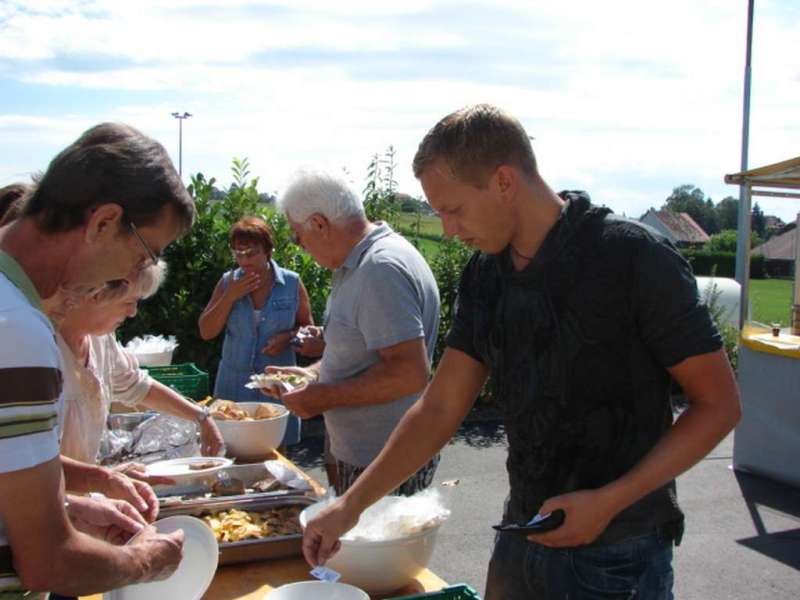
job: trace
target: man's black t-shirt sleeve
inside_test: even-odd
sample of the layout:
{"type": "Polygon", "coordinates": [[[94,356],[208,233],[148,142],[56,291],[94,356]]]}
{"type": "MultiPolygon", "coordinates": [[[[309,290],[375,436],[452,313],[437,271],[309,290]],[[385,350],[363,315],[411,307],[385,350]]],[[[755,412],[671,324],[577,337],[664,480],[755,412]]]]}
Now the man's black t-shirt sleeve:
{"type": "Polygon", "coordinates": [[[700,300],[695,279],[688,264],[675,247],[667,241],[647,237],[638,240],[634,261],[633,294],[633,306],[639,330],[645,343],[660,364],[666,368],[671,367],[690,357],[716,351],[722,347],[721,338],[710,316],[708,309],[700,300]]]}
{"type": "Polygon", "coordinates": [[[460,279],[455,309],[452,324],[445,341],[447,346],[463,352],[478,362],[483,362],[475,346],[475,322],[475,301],[473,294],[476,288],[474,279],[477,278],[479,254],[476,253],[470,260],[464,270],[460,279]]]}

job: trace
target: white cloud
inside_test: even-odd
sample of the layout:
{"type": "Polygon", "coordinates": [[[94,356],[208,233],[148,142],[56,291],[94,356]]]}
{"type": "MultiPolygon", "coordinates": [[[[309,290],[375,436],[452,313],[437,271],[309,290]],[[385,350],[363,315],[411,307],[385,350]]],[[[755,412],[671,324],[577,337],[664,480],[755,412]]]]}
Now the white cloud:
{"type": "MultiPolygon", "coordinates": [[[[247,156],[268,190],[280,189],[297,166],[304,164],[335,170],[347,167],[359,184],[371,155],[393,144],[398,150],[400,186],[416,195],[421,192],[408,167],[420,138],[438,118],[460,106],[488,100],[517,114],[533,136],[543,171],[555,185],[586,186],[595,198],[631,215],[661,203],[675,185],[695,182],[716,200],[738,191],[722,183],[723,174],[738,169],[746,7],[726,0],[657,3],[622,0],[605,3],[508,0],[500,5],[488,0],[386,3],[363,0],[331,3],[289,0],[91,2],[28,1],[7,3],[0,10],[0,57],[6,58],[2,72],[34,90],[44,86],[53,104],[46,117],[0,107],[0,132],[13,146],[41,143],[39,166],[90,122],[123,118],[160,139],[174,153],[177,125],[168,113],[186,109],[196,115],[184,124],[184,171],[199,171],[227,181],[231,156],[247,156]],[[117,104],[59,109],[60,92],[119,94],[117,104]]],[[[786,0],[757,4],[750,165],[769,163],[797,154],[796,106],[800,105],[800,62],[795,45],[800,16],[786,0]]],[[[0,182],[21,163],[0,149],[0,182]]],[[[775,209],[784,217],[796,209],[782,205],[775,209]]]]}

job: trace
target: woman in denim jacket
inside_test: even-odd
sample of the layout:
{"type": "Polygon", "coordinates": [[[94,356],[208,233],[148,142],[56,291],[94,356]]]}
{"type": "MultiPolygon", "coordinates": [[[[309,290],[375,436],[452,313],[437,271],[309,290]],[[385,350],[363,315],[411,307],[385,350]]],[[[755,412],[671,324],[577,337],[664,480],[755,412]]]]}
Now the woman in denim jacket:
{"type": "MultiPolygon", "coordinates": [[[[214,397],[237,401],[261,402],[266,398],[258,389],[252,390],[245,387],[253,373],[263,373],[266,366],[291,366],[296,364],[295,350],[290,342],[299,328],[314,324],[308,294],[298,274],[281,267],[272,259],[273,243],[271,232],[266,222],[256,217],[245,217],[233,225],[230,232],[231,248],[238,267],[223,274],[199,320],[200,336],[209,341],[225,330],[222,355],[214,389],[214,397]]],[[[282,445],[296,444],[300,438],[300,419],[293,416],[289,421],[282,445]]]]}

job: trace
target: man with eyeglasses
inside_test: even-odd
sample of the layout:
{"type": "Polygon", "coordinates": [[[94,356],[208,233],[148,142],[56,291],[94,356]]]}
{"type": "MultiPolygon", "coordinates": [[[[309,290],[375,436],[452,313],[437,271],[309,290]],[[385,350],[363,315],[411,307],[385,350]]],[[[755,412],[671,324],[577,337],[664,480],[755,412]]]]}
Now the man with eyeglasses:
{"type": "MultiPolygon", "coordinates": [[[[327,305],[324,327],[326,344],[321,360],[309,369],[316,383],[282,395],[283,402],[294,413],[305,419],[323,413],[330,444],[329,475],[338,494],[343,493],[378,455],[398,422],[414,404],[427,383],[432,356],[438,330],[440,301],[435,279],[424,258],[410,243],[384,223],[370,223],[365,216],[362,201],[342,180],[323,173],[306,172],[299,175],[279,200],[297,242],[323,267],[333,271],[332,286],[327,305]]],[[[431,485],[439,459],[437,455],[395,487],[393,493],[410,495],[431,485]]]]}
{"type": "Polygon", "coordinates": [[[0,414],[0,594],[4,599],[41,597],[48,591],[73,595],[96,593],[132,583],[165,578],[176,568],[182,554],[183,532],[163,536],[134,519],[81,500],[77,506],[64,506],[64,474],[59,457],[58,423],[62,380],[60,358],[52,326],[41,310],[42,300],[81,297],[113,280],[134,278],[140,270],[153,263],[168,244],[191,227],[195,207],[162,145],[126,125],[105,123],[92,128],[55,157],[26,203],[19,218],[0,230],[0,414]],[[143,531],[134,543],[118,547],[103,540],[124,541],[137,529],[143,531]]]}
{"type": "Polygon", "coordinates": [[[138,231],[138,230],[132,221],[126,221],[129,228],[145,253],[145,256],[141,259],[137,265],[137,268],[141,270],[148,267],[157,265],[160,258],[150,247],[138,231]]]}

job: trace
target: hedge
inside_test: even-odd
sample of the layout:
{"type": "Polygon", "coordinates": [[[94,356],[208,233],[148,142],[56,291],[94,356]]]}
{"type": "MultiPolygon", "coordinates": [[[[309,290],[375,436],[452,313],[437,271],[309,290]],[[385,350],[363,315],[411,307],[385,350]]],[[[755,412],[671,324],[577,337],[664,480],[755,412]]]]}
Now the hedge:
{"type": "MultiPolygon", "coordinates": [[[[736,271],[736,254],[732,252],[715,252],[700,250],[683,249],[682,253],[691,264],[694,274],[702,276],[735,277],[736,271]]],[[[756,279],[763,279],[766,275],[764,256],[752,256],[750,263],[750,277],[756,279]]]]}

